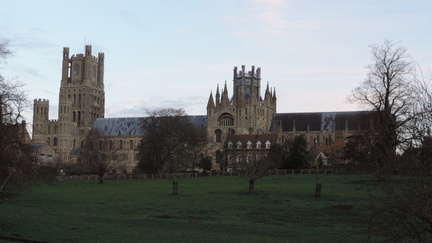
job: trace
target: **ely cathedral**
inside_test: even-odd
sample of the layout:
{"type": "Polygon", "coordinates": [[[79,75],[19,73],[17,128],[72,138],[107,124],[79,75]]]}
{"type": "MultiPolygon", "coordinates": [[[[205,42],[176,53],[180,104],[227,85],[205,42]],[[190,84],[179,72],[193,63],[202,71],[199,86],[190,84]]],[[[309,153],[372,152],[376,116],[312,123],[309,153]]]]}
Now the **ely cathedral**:
{"type": "MultiPolygon", "coordinates": [[[[232,80],[233,84],[232,92],[228,91],[227,82],[221,90],[217,85],[216,94],[210,93],[206,115],[189,117],[190,121],[195,125],[206,129],[208,140],[205,153],[211,157],[214,170],[229,170],[236,169],[234,164],[244,159],[248,161],[251,151],[260,151],[264,153],[274,144],[291,140],[296,136],[301,135],[305,137],[308,150],[317,154],[322,152],[335,157],[344,145],[346,138],[367,126],[368,122],[364,118],[365,112],[323,112],[301,113],[277,113],[277,105],[276,90],[269,87],[268,83],[263,87],[261,81],[261,68],[252,66],[250,70],[246,70],[245,65],[240,68],[234,67],[232,80]]],[[[139,160],[137,148],[142,136],[140,125],[143,117],[119,118],[104,118],[105,103],[104,80],[104,53],[98,53],[97,57],[92,55],[92,49],[88,44],[85,48],[85,54],[70,55],[68,47],[63,48],[62,75],[59,94],[58,120],[49,120],[49,101],[44,99],[35,99],[33,114],[33,143],[48,144],[62,161],[70,161],[76,156],[83,144],[85,137],[92,128],[100,131],[102,136],[106,137],[112,141],[112,145],[118,152],[119,171],[128,173],[132,172],[139,160]]]]}
{"type": "Polygon", "coordinates": [[[99,53],[97,57],[93,56],[91,46],[87,45],[85,48],[85,54],[70,55],[68,47],[63,48],[62,75],[59,95],[58,116],[58,120],[49,120],[49,100],[41,99],[34,100],[33,121],[33,143],[46,143],[52,147],[61,160],[69,160],[71,151],[73,148],[81,146],[83,139],[91,129],[96,119],[104,117],[105,104],[104,81],[104,53],[99,53]]]}

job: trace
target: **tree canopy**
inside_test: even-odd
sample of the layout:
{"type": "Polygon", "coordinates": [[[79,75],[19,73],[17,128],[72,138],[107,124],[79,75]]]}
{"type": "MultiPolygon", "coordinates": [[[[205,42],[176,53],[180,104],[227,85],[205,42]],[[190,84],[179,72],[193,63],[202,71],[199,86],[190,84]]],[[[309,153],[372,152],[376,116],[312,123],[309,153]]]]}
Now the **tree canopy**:
{"type": "Polygon", "coordinates": [[[415,67],[405,47],[399,45],[387,39],[384,43],[371,46],[372,60],[372,64],[367,66],[369,72],[366,78],[358,87],[353,90],[349,99],[352,103],[356,103],[365,109],[376,112],[377,116],[373,124],[374,145],[378,151],[375,158],[377,164],[381,165],[385,164],[387,160],[392,160],[396,154],[396,150],[400,145],[410,141],[410,137],[408,137],[406,131],[408,127],[418,114],[414,112],[416,99],[415,94],[415,67]]]}
{"type": "Polygon", "coordinates": [[[145,172],[177,172],[183,169],[188,169],[188,167],[198,165],[201,158],[198,156],[201,146],[203,146],[206,140],[205,137],[206,134],[204,129],[195,126],[190,120],[183,109],[177,109],[169,108],[148,112],[148,117],[145,118],[142,125],[142,130],[144,135],[139,147],[141,157],[137,168],[145,172]]]}
{"type": "MultiPolygon", "coordinates": [[[[30,182],[35,180],[37,168],[36,160],[31,155],[28,150],[28,146],[25,146],[25,138],[21,135],[26,133],[25,123],[21,123],[23,109],[27,108],[28,102],[26,95],[22,88],[25,84],[12,80],[8,80],[0,74],[0,200],[17,193],[30,182]]],[[[11,52],[8,48],[8,42],[0,42],[0,61],[5,59],[11,52]]]]}

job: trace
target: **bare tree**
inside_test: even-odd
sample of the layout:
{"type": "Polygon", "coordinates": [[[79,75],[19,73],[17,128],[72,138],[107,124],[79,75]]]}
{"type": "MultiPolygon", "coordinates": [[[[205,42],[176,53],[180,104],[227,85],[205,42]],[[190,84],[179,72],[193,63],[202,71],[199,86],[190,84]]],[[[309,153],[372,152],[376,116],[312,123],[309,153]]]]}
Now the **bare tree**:
{"type": "Polygon", "coordinates": [[[364,223],[371,233],[378,234],[385,237],[388,242],[430,242],[432,238],[432,209],[431,205],[432,197],[431,187],[432,183],[430,176],[432,161],[430,152],[432,148],[431,129],[432,94],[430,79],[418,80],[413,63],[404,47],[397,47],[392,41],[386,41],[381,45],[372,45],[372,53],[375,64],[368,66],[370,72],[366,80],[352,92],[351,101],[359,103],[376,114],[376,121],[372,123],[373,129],[368,133],[357,134],[349,139],[344,153],[356,162],[363,163],[370,160],[375,169],[380,169],[377,174],[380,179],[372,189],[363,216],[364,223]]]}
{"type": "Polygon", "coordinates": [[[375,159],[378,166],[388,165],[387,161],[393,161],[398,146],[410,141],[406,131],[408,124],[416,117],[416,113],[412,111],[415,104],[414,88],[415,70],[412,62],[405,47],[399,47],[393,42],[386,40],[383,44],[371,46],[373,64],[366,66],[369,70],[366,80],[353,90],[349,99],[352,103],[356,103],[368,110],[377,112],[377,119],[374,124],[374,145],[379,151],[375,159]]]}
{"type": "Polygon", "coordinates": [[[202,141],[206,140],[202,137],[203,133],[198,130],[194,126],[190,121],[183,109],[175,109],[169,108],[148,112],[149,116],[144,119],[142,126],[144,136],[140,144],[139,150],[141,157],[138,167],[141,171],[154,172],[162,173],[163,172],[177,172],[182,169],[187,159],[194,159],[196,153],[198,154],[200,146],[202,146],[202,141]]]}
{"type": "Polygon", "coordinates": [[[0,43],[0,61],[5,60],[7,57],[8,56],[12,54],[12,52],[9,48],[9,41],[7,40],[1,40],[0,43]]]}
{"type": "MultiPolygon", "coordinates": [[[[35,180],[37,173],[37,164],[33,157],[26,151],[25,138],[21,135],[26,132],[25,124],[20,122],[22,119],[22,112],[28,105],[26,94],[22,89],[24,84],[11,80],[6,80],[0,73],[0,200],[13,195],[21,191],[28,183],[35,180]]],[[[10,53],[7,42],[0,42],[0,59],[4,59],[10,53]]]]}
{"type": "Polygon", "coordinates": [[[249,186],[248,193],[251,194],[255,193],[255,182],[260,179],[266,176],[269,170],[272,169],[277,168],[280,163],[278,159],[280,157],[279,150],[274,149],[269,151],[267,155],[263,155],[256,151],[250,152],[248,155],[250,159],[243,160],[240,164],[243,175],[244,178],[249,182],[249,186]]]}
{"type": "Polygon", "coordinates": [[[144,119],[142,126],[143,133],[144,135],[139,147],[141,158],[137,166],[141,171],[162,173],[163,172],[169,172],[173,173],[173,194],[177,196],[177,184],[175,174],[181,170],[186,169],[191,165],[195,165],[199,160],[199,153],[205,139],[205,132],[194,126],[190,121],[183,109],[177,109],[169,108],[148,112],[149,116],[144,119]]]}
{"type": "Polygon", "coordinates": [[[206,136],[206,130],[203,128],[195,126],[191,124],[188,124],[184,127],[186,136],[184,139],[185,141],[185,148],[182,155],[182,168],[192,171],[196,171],[200,166],[203,170],[201,162],[204,157],[203,151],[207,141],[206,136]]]}
{"type": "Polygon", "coordinates": [[[113,170],[118,163],[117,156],[117,149],[113,147],[109,139],[101,134],[101,132],[97,130],[91,130],[86,137],[84,144],[83,150],[80,156],[81,162],[88,166],[88,172],[99,175],[99,183],[102,184],[103,183],[105,174],[113,170]]]}

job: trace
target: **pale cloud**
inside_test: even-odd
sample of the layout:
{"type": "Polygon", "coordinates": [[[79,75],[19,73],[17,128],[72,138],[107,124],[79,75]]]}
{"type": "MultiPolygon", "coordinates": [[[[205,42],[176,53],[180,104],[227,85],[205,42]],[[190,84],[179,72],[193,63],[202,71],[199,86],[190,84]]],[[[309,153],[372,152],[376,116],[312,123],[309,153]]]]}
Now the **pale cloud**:
{"type": "Polygon", "coordinates": [[[119,17],[123,19],[124,19],[124,21],[141,30],[146,29],[147,29],[147,25],[143,22],[139,16],[138,16],[132,11],[124,10],[124,9],[119,11],[119,17]]]}
{"type": "Polygon", "coordinates": [[[253,1],[255,5],[255,9],[257,9],[258,18],[260,22],[264,24],[265,31],[274,34],[280,34],[284,33],[289,26],[289,22],[286,20],[286,16],[284,13],[288,11],[287,6],[285,2],[280,0],[270,0],[268,1],[260,0],[253,1]]]}
{"type": "Polygon", "coordinates": [[[186,32],[185,28],[179,27],[181,28],[177,28],[176,31],[177,34],[184,34],[186,32]]]}
{"type": "Polygon", "coordinates": [[[322,24],[321,22],[313,19],[303,19],[296,16],[291,1],[277,0],[254,0],[247,3],[242,12],[238,15],[238,11],[234,14],[222,17],[222,20],[228,24],[236,24],[241,27],[234,33],[238,36],[265,35],[272,35],[283,36],[292,35],[292,31],[295,30],[315,29],[317,26],[322,24]]]}

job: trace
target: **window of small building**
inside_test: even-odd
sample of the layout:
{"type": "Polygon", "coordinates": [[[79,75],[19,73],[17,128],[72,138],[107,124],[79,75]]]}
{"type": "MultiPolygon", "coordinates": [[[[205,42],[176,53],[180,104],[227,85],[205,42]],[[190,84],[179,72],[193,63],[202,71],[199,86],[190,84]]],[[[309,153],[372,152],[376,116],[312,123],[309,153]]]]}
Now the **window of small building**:
{"type": "Polygon", "coordinates": [[[252,149],[252,142],[249,140],[247,143],[247,149],[252,149]]]}
{"type": "Polygon", "coordinates": [[[230,140],[228,143],[228,149],[233,149],[233,144],[230,140]]]}
{"type": "Polygon", "coordinates": [[[264,145],[266,145],[266,149],[270,149],[271,145],[271,142],[267,140],[266,144],[264,145]]]}
{"type": "Polygon", "coordinates": [[[129,149],[132,151],[134,149],[134,145],[133,140],[130,140],[129,143],[129,149]]]}
{"type": "Polygon", "coordinates": [[[237,163],[241,163],[242,161],[242,156],[241,155],[237,155],[237,163]]]}
{"type": "Polygon", "coordinates": [[[257,141],[256,145],[256,149],[260,149],[261,147],[261,142],[259,141],[257,141]]]}

